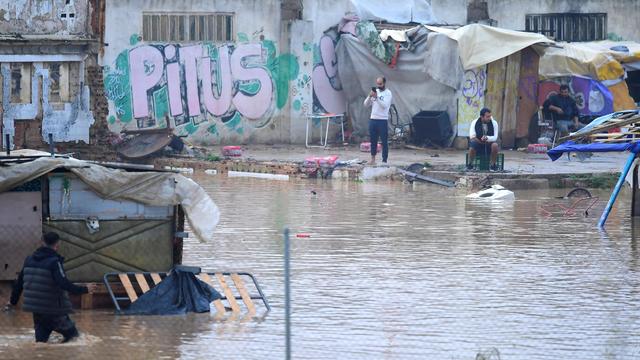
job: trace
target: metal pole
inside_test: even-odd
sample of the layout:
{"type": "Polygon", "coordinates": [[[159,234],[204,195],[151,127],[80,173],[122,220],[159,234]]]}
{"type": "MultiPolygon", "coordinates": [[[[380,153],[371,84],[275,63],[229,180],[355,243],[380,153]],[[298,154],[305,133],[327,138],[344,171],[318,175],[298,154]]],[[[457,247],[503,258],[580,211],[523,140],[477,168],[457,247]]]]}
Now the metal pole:
{"type": "Polygon", "coordinates": [[[5,134],[5,135],[6,153],[8,157],[10,154],[10,150],[11,146],[10,141],[10,134],[5,134]]]}
{"type": "Polygon", "coordinates": [[[628,173],[630,169],[633,164],[637,154],[633,153],[629,155],[629,156],[621,174],[608,202],[602,214],[598,223],[598,227],[602,229],[614,204],[623,184],[628,173]]]}
{"type": "Polygon", "coordinates": [[[285,288],[285,334],[286,338],[285,357],[286,360],[291,360],[291,336],[290,313],[290,250],[289,229],[285,227],[284,234],[284,266],[285,288]]]}
{"type": "Polygon", "coordinates": [[[55,154],[53,140],[53,134],[51,133],[49,133],[48,136],[51,157],[54,157],[55,154]]]}

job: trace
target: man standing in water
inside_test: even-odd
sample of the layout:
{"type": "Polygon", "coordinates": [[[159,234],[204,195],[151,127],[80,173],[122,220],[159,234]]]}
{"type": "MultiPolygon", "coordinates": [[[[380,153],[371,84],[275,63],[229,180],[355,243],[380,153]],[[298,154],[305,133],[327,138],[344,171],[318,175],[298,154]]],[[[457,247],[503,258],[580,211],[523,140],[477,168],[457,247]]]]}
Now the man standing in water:
{"type": "Polygon", "coordinates": [[[95,291],[95,285],[83,286],[74,285],[67,278],[62,265],[64,258],[57,253],[60,242],[59,234],[52,232],[43,235],[43,245],[25,260],[23,268],[14,284],[9,303],[5,306],[4,310],[8,311],[17,304],[21,294],[24,289],[24,300],[22,310],[33,313],[33,318],[36,342],[47,342],[51,333],[55,331],[63,335],[64,343],[80,335],[68,314],[72,312],[71,303],[68,296],[68,292],[75,294],[83,294],[95,291]]]}
{"type": "Polygon", "coordinates": [[[376,87],[373,86],[363,105],[372,107],[369,123],[369,129],[371,149],[371,164],[375,164],[375,159],[377,152],[378,137],[382,143],[382,162],[387,164],[388,150],[388,125],[389,111],[392,101],[392,93],[386,87],[386,80],[383,76],[376,79],[376,87]]]}

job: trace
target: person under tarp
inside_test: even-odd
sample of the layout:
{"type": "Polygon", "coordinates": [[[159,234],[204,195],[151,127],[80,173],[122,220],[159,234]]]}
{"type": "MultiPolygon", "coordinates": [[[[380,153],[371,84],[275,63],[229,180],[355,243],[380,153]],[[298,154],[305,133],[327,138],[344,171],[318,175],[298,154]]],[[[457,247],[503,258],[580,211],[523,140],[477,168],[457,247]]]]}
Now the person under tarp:
{"type": "Polygon", "coordinates": [[[124,310],[122,314],[129,315],[177,315],[184,314],[191,312],[201,313],[210,311],[210,303],[221,298],[221,294],[212,287],[196,277],[194,271],[187,267],[176,266],[167,277],[162,280],[158,285],[145,293],[132,303],[130,307],[124,310]]]}

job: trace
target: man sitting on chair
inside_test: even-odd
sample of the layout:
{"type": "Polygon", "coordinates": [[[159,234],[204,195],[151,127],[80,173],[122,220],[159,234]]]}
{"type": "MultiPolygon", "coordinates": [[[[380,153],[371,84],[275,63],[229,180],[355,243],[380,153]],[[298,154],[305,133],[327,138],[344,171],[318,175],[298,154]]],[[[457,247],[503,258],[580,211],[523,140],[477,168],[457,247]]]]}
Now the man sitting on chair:
{"type": "Polygon", "coordinates": [[[556,128],[562,136],[568,135],[571,130],[576,131],[585,126],[578,121],[579,112],[575,100],[569,95],[569,86],[565,84],[560,86],[559,93],[548,98],[543,105],[543,110],[551,114],[554,120],[556,128]]]}
{"type": "Polygon", "coordinates": [[[470,128],[470,137],[469,160],[467,167],[469,170],[473,169],[473,165],[475,160],[476,154],[487,156],[490,152],[490,171],[497,171],[498,169],[496,164],[499,147],[497,143],[499,129],[497,123],[492,117],[491,110],[487,108],[482,108],[480,112],[480,117],[472,122],[470,128]]]}

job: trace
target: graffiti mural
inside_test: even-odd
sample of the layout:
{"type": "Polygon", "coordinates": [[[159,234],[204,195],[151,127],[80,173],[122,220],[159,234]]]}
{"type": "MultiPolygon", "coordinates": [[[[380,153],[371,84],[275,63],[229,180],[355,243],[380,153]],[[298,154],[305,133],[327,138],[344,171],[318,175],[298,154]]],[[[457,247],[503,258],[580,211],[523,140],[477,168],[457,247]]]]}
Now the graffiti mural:
{"type": "Polygon", "coordinates": [[[261,42],[217,45],[212,43],[187,44],[147,44],[135,46],[120,53],[112,66],[105,69],[105,87],[107,98],[111,101],[113,115],[109,121],[112,126],[145,128],[166,126],[167,119],[171,119],[180,133],[191,136],[197,132],[204,136],[220,135],[220,129],[224,128],[228,131],[242,135],[246,130],[263,128],[271,122],[277,112],[286,105],[289,94],[290,82],[298,77],[299,69],[297,58],[290,54],[277,55],[275,42],[265,40],[261,42]]]}
{"type": "Polygon", "coordinates": [[[458,102],[458,121],[457,136],[469,136],[470,123],[478,117],[480,110],[484,107],[486,84],[487,80],[486,67],[477,68],[465,71],[460,96],[458,102]]]}
{"type": "Polygon", "coordinates": [[[314,92],[314,111],[322,113],[324,112],[335,113],[342,113],[346,112],[346,100],[338,74],[337,59],[335,51],[335,43],[332,37],[328,35],[324,35],[320,40],[314,55],[314,67],[312,75],[313,88],[314,92]]]}
{"type": "Polygon", "coordinates": [[[31,99],[29,103],[12,103],[11,98],[11,84],[12,80],[10,67],[10,63],[1,63],[0,70],[2,77],[2,121],[3,125],[2,136],[9,135],[12,146],[14,148],[15,120],[35,120],[39,113],[42,112],[42,123],[41,132],[43,141],[48,142],[50,133],[54,142],[84,141],[89,144],[89,128],[95,121],[90,108],[90,95],[88,86],[82,86],[71,102],[64,102],[53,105],[49,98],[51,81],[49,69],[45,68],[41,62],[36,62],[32,65],[31,88],[31,99]]]}
{"type": "Polygon", "coordinates": [[[599,82],[588,78],[574,76],[572,77],[563,77],[541,82],[539,86],[538,103],[541,107],[545,100],[559,92],[560,85],[567,84],[576,102],[580,115],[594,115],[596,116],[605,115],[613,112],[613,97],[609,89],[599,82]]]}

